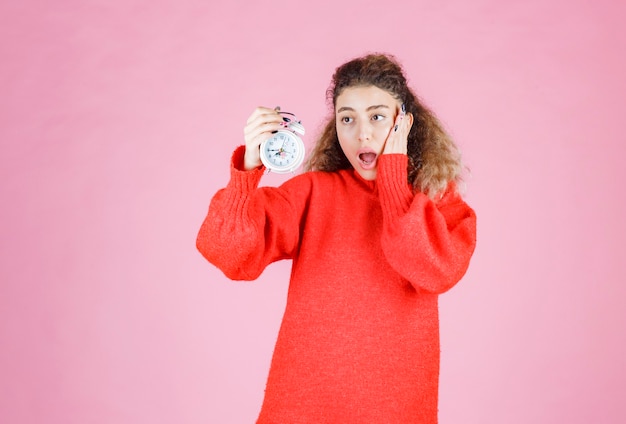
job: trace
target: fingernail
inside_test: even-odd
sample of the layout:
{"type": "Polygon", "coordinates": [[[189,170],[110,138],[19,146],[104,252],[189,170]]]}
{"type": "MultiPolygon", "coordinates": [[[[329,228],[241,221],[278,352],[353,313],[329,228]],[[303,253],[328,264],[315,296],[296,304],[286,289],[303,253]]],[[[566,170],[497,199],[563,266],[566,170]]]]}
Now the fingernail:
{"type": "Polygon", "coordinates": [[[404,103],[401,105],[401,110],[403,114],[406,112],[406,107],[404,103]]]}
{"type": "Polygon", "coordinates": [[[396,132],[398,129],[398,125],[396,124],[394,128],[394,132],[396,132]]]}

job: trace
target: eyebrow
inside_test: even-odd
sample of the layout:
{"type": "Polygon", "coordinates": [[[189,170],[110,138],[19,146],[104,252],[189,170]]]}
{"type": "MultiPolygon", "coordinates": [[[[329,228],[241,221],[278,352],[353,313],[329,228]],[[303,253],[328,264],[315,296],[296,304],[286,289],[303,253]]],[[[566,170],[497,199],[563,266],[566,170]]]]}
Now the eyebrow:
{"type": "MultiPolygon", "coordinates": [[[[374,105],[370,106],[365,110],[368,111],[383,108],[389,109],[389,106],[382,104],[378,105],[374,105]]],[[[340,113],[344,111],[353,111],[355,110],[351,107],[346,106],[339,109],[338,109],[336,113],[340,113]]]]}

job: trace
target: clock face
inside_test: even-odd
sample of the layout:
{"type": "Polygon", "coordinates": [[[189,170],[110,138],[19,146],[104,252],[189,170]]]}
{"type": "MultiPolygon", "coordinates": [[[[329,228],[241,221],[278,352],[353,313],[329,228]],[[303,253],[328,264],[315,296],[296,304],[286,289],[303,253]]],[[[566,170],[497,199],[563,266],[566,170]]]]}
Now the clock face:
{"type": "Polygon", "coordinates": [[[302,162],[304,158],[304,146],[300,138],[289,131],[280,130],[261,145],[261,158],[264,165],[269,169],[275,172],[289,172],[295,170],[302,162]]]}

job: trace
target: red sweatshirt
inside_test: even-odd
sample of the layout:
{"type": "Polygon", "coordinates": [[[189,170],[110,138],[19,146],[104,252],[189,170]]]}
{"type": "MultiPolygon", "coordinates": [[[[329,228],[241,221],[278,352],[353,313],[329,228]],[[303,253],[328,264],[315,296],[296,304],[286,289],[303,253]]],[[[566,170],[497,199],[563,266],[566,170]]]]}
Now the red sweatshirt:
{"type": "Polygon", "coordinates": [[[376,181],[365,181],[353,169],[334,172],[305,172],[277,187],[257,187],[264,170],[242,171],[244,148],[240,147],[233,156],[230,183],[214,196],[198,235],[197,247],[206,258],[233,280],[254,280],[270,262],[292,258],[293,263],[286,307],[273,356],[264,399],[258,422],[286,424],[308,423],[437,423],[439,351],[438,296],[456,284],[465,273],[475,246],[476,219],[474,211],[460,198],[452,185],[440,201],[434,202],[422,193],[413,193],[407,182],[407,156],[398,154],[380,156],[376,181]]]}

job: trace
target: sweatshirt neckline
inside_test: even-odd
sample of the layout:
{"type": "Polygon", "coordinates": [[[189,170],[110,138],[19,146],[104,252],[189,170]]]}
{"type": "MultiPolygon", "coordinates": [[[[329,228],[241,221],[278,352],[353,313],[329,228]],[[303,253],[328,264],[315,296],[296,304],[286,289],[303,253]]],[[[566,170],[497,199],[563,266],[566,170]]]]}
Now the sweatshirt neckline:
{"type": "Polygon", "coordinates": [[[367,180],[362,177],[354,168],[351,168],[347,170],[347,171],[358,184],[366,189],[366,191],[374,192],[375,191],[377,186],[376,184],[376,180],[367,180]]]}

